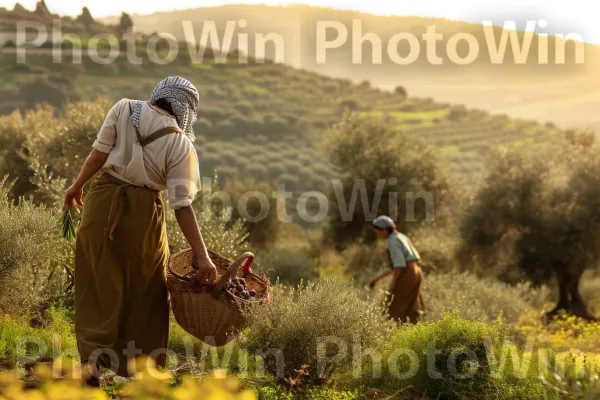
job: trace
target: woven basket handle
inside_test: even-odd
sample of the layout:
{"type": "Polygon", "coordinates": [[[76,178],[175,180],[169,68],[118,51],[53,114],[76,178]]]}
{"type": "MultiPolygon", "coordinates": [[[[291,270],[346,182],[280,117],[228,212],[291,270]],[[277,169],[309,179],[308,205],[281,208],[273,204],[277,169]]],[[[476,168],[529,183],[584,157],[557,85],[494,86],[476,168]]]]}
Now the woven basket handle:
{"type": "Polygon", "coordinates": [[[167,270],[173,275],[181,280],[185,281],[189,281],[190,280],[189,277],[182,275],[178,273],[172,269],[172,263],[170,259],[169,262],[167,264],[167,270]]]}
{"type": "Polygon", "coordinates": [[[254,259],[254,254],[250,252],[245,252],[234,261],[229,267],[227,271],[219,280],[215,285],[213,292],[213,296],[218,296],[226,282],[228,282],[231,277],[237,272],[244,262],[244,261],[249,260],[246,262],[251,263],[254,259]]]}

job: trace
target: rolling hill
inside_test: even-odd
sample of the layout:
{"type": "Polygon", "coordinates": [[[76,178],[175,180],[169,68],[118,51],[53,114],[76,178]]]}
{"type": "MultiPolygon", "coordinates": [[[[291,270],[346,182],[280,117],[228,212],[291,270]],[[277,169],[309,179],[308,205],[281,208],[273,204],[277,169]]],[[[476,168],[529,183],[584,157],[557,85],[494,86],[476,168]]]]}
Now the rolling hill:
{"type": "Polygon", "coordinates": [[[373,87],[366,82],[355,84],[348,80],[330,77],[280,64],[267,63],[247,64],[221,64],[207,63],[190,65],[184,60],[164,66],[147,63],[132,66],[124,57],[111,64],[101,65],[84,58],[84,64],[53,64],[50,55],[29,55],[27,64],[16,64],[13,53],[0,56],[0,96],[0,112],[5,114],[17,109],[25,110],[46,102],[60,108],[68,99],[93,99],[102,95],[114,100],[122,98],[148,98],[156,82],[168,75],[179,75],[190,79],[200,90],[202,98],[196,130],[200,134],[198,145],[205,175],[217,167],[221,176],[239,178],[247,175],[263,180],[286,183],[297,192],[320,189],[335,173],[319,152],[320,141],[327,128],[338,122],[347,108],[365,116],[383,119],[400,133],[415,136],[437,149],[452,170],[475,182],[484,169],[483,158],[489,149],[504,145],[527,145],[550,139],[561,131],[551,123],[543,125],[532,121],[512,119],[505,115],[492,115],[485,111],[407,95],[402,90],[388,91],[373,87]]]}
{"type": "MultiPolygon", "coordinates": [[[[196,42],[200,39],[206,21],[214,21],[221,40],[228,24],[244,19],[247,26],[242,29],[236,24],[231,47],[237,47],[237,33],[247,33],[250,55],[254,52],[257,34],[276,34],[284,40],[284,62],[290,65],[328,75],[356,81],[369,80],[373,85],[390,90],[400,84],[417,97],[432,97],[439,101],[463,104],[516,117],[555,123],[563,127],[600,128],[600,120],[593,100],[600,92],[600,80],[595,72],[600,64],[600,47],[587,44],[584,48],[584,63],[575,63],[575,43],[567,43],[565,49],[565,63],[559,65],[552,33],[548,41],[548,65],[541,64],[538,55],[546,46],[539,43],[539,36],[533,36],[526,65],[516,65],[510,44],[500,65],[491,62],[482,25],[440,19],[413,17],[379,16],[349,11],[303,6],[228,5],[132,16],[137,30],[146,33],[158,32],[171,33],[180,39],[190,39],[184,34],[183,21],[190,21],[196,42]],[[436,52],[443,61],[443,65],[433,65],[428,59],[426,46],[422,41],[418,59],[407,65],[400,65],[390,59],[386,48],[390,38],[397,33],[408,33],[420,39],[431,25],[444,37],[436,43],[436,52]],[[327,51],[325,63],[317,63],[317,24],[326,20],[344,26],[349,37],[341,47],[327,51]],[[447,49],[448,41],[457,33],[473,35],[479,44],[479,55],[469,65],[457,65],[452,62],[447,49]],[[362,63],[353,63],[352,54],[358,59],[357,41],[352,38],[359,31],[352,26],[353,19],[361,22],[362,34],[373,33],[381,40],[382,58],[380,65],[371,56],[372,47],[368,43],[363,46],[362,63]]],[[[463,58],[469,50],[464,41],[457,40],[457,54],[463,58]]],[[[266,48],[267,56],[276,57],[275,44],[266,48]]],[[[398,48],[401,55],[408,54],[408,45],[404,43],[398,48]]],[[[331,28],[327,40],[335,39],[335,29],[331,28]]],[[[119,20],[115,17],[103,19],[109,23],[115,23],[119,20]]],[[[495,28],[496,39],[500,40],[500,28],[495,28]]],[[[525,28],[525,21],[520,21],[519,29],[525,28]]],[[[549,32],[537,26],[536,32],[549,32]]]]}
{"type": "MultiPolygon", "coordinates": [[[[0,53],[0,114],[30,109],[46,102],[60,109],[67,100],[108,97],[112,102],[124,97],[144,99],[148,98],[155,84],[167,75],[179,75],[190,79],[200,90],[202,100],[196,127],[203,176],[209,176],[216,167],[221,177],[239,179],[247,176],[273,183],[285,183],[296,195],[307,190],[321,190],[336,173],[320,152],[320,143],[327,129],[339,121],[346,109],[365,116],[383,119],[398,132],[417,137],[436,149],[449,168],[474,185],[485,170],[484,158],[488,150],[505,145],[528,146],[551,139],[562,131],[552,123],[539,123],[530,119],[513,118],[501,113],[491,114],[482,107],[474,108],[415,95],[415,90],[405,91],[404,82],[410,87],[411,78],[398,75],[393,90],[384,89],[364,80],[358,82],[284,64],[250,58],[248,62],[239,62],[237,55],[231,53],[226,63],[215,62],[214,56],[207,55],[202,63],[195,63],[184,53],[166,65],[149,62],[148,55],[143,53],[146,42],[137,44],[143,61],[133,65],[123,53],[113,63],[99,64],[84,56],[81,64],[72,62],[66,48],[63,63],[55,63],[49,53],[42,51],[29,53],[26,63],[17,63],[15,53],[7,50],[0,53]]],[[[488,91],[494,91],[506,84],[502,79],[511,74],[511,67],[498,70],[497,77],[487,83],[488,91]]],[[[96,23],[87,26],[75,20],[73,27],[86,32],[117,28],[96,23]]],[[[475,78],[462,77],[462,96],[474,89],[475,78]]],[[[441,72],[430,76],[431,81],[450,77],[441,72]]],[[[390,78],[381,73],[372,73],[373,80],[390,78]]],[[[545,91],[551,91],[552,85],[546,82],[545,91]]],[[[557,101],[556,107],[567,108],[565,104],[557,101]]],[[[227,7],[217,8],[227,14],[227,7]]],[[[288,8],[275,8],[281,13],[288,8]]],[[[484,71],[485,66],[474,66],[484,71]]]]}

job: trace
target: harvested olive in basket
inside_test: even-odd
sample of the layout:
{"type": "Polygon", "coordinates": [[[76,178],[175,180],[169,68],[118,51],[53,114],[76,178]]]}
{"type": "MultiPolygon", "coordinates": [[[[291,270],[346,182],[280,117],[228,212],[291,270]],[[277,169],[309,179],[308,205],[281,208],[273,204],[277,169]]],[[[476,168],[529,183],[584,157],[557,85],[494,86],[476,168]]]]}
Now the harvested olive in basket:
{"type": "Polygon", "coordinates": [[[251,290],[247,287],[247,283],[246,279],[234,276],[227,281],[223,287],[223,292],[224,294],[228,293],[235,297],[246,300],[249,300],[258,296],[257,290],[251,290]]]}

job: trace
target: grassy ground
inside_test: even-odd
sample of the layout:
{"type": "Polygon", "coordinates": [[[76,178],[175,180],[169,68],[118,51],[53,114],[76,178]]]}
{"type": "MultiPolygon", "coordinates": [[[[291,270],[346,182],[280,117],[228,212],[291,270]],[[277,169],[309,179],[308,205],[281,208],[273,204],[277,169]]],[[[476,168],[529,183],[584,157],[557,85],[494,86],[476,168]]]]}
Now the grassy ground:
{"type": "MultiPolygon", "coordinates": [[[[425,278],[429,281],[427,306],[430,314],[436,314],[452,301],[458,310],[451,313],[431,315],[422,324],[397,328],[388,336],[385,346],[373,354],[381,354],[382,369],[377,372],[375,358],[362,366],[358,373],[351,357],[340,362],[346,366],[336,372],[326,387],[305,386],[300,378],[298,388],[291,392],[288,384],[279,385],[262,366],[262,358],[247,352],[237,340],[218,350],[207,346],[190,336],[172,320],[170,328],[168,366],[170,386],[180,384],[183,377],[192,375],[196,386],[213,376],[221,376],[225,370],[227,376],[233,377],[260,399],[378,399],[389,398],[404,399],[427,398],[452,398],[469,399],[497,398],[508,399],[558,399],[557,390],[565,391],[565,399],[576,398],[577,388],[584,389],[588,399],[598,395],[598,386],[594,383],[599,369],[600,324],[586,322],[566,315],[545,323],[540,319],[542,310],[536,307],[550,299],[539,295],[535,300],[530,291],[487,283],[487,295],[473,291],[472,299],[457,297],[457,287],[443,294],[436,286],[448,286],[448,282],[463,281],[468,286],[486,285],[485,281],[478,282],[469,276],[444,278],[431,275],[425,278]],[[477,364],[463,364],[469,360],[459,359],[463,368],[477,368],[466,380],[457,380],[444,372],[446,357],[470,349],[476,352],[477,364]],[[398,349],[406,349],[418,358],[416,375],[403,379],[398,372],[411,370],[410,358],[392,358],[398,349]],[[439,352],[434,367],[442,372],[441,379],[433,379],[426,370],[428,349],[433,344],[439,352]],[[518,297],[523,311],[512,315],[501,310],[516,305],[518,297]],[[505,304],[495,313],[485,302],[499,302],[502,297],[505,304]],[[473,305],[475,300],[481,304],[480,312],[473,305]],[[488,375],[487,371],[497,371],[497,375],[488,375]],[[494,314],[502,318],[493,322],[494,314]],[[453,390],[459,397],[449,395],[453,390]],[[442,296],[456,296],[451,299],[442,296]]],[[[30,384],[36,380],[26,371],[28,364],[42,357],[77,360],[72,308],[48,309],[44,317],[33,320],[25,316],[4,316],[0,318],[0,369],[12,369],[16,367],[30,384]]],[[[102,387],[112,398],[122,398],[130,383],[105,371],[102,376],[102,387]]]]}

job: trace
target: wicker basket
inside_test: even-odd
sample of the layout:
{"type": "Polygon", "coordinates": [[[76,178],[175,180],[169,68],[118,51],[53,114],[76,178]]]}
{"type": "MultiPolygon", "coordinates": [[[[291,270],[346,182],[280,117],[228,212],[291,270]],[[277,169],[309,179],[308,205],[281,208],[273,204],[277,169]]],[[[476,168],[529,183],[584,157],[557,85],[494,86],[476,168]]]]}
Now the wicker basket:
{"type": "Polygon", "coordinates": [[[213,285],[199,285],[195,279],[197,267],[195,266],[194,255],[192,249],[187,249],[171,256],[167,268],[167,283],[174,315],[177,322],[185,331],[207,344],[214,346],[222,346],[230,342],[238,332],[246,327],[247,322],[245,314],[250,307],[268,302],[270,286],[268,280],[262,278],[249,272],[244,274],[247,289],[256,291],[256,297],[246,300],[234,296],[227,291],[223,292],[222,288],[229,279],[237,274],[239,269],[245,261],[245,269],[252,263],[254,256],[250,251],[243,254],[233,262],[212,251],[208,251],[211,259],[217,268],[217,283],[213,285]]]}

